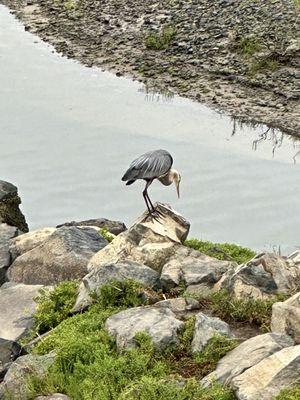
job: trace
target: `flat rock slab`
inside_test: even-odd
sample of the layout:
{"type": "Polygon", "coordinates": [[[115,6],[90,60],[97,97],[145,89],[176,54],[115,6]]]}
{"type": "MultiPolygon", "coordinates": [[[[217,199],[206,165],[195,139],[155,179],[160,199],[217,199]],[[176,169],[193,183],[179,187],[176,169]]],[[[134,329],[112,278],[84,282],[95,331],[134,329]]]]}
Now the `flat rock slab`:
{"type": "Polygon", "coordinates": [[[7,269],[11,263],[11,255],[9,249],[10,240],[18,235],[20,232],[18,228],[10,226],[4,223],[1,223],[0,226],[0,285],[4,283],[6,279],[6,273],[7,269]]]}
{"type": "Polygon", "coordinates": [[[159,308],[169,308],[176,316],[181,317],[185,316],[190,312],[191,312],[200,308],[200,305],[198,301],[194,299],[190,298],[171,298],[169,299],[160,301],[155,303],[152,307],[159,308]]]}
{"type": "Polygon", "coordinates": [[[225,288],[237,298],[241,298],[266,299],[276,294],[282,293],[287,294],[293,291],[297,288],[297,283],[300,278],[300,267],[293,260],[289,260],[276,254],[266,253],[258,255],[246,264],[230,270],[225,274],[216,285],[216,288],[225,288]]]}
{"type": "Polygon", "coordinates": [[[28,226],[24,216],[20,210],[19,205],[21,202],[20,196],[19,198],[18,193],[17,187],[10,183],[5,181],[0,180],[0,223],[6,223],[11,226],[14,226],[18,228],[23,232],[28,232],[28,226]]]}
{"type": "Polygon", "coordinates": [[[94,269],[84,277],[82,283],[80,284],[78,297],[75,305],[73,311],[78,311],[88,306],[92,301],[90,293],[95,291],[98,292],[101,287],[113,280],[122,281],[129,279],[134,280],[142,284],[143,286],[152,288],[154,287],[158,287],[159,283],[159,274],[152,269],[146,266],[126,259],[125,261],[118,263],[107,264],[94,269]]]}
{"type": "Polygon", "coordinates": [[[106,230],[114,235],[117,235],[127,230],[126,226],[123,222],[111,220],[104,218],[98,218],[96,219],[91,219],[77,222],[75,221],[67,222],[63,224],[57,226],[57,228],[64,226],[90,226],[97,227],[101,229],[108,229],[106,230]]]}
{"type": "Polygon", "coordinates": [[[46,396],[39,396],[34,399],[37,400],[69,400],[71,399],[67,396],[63,394],[57,393],[46,396]]]}
{"type": "Polygon", "coordinates": [[[271,328],[272,332],[284,333],[290,335],[294,340],[296,344],[300,344],[300,292],[283,302],[278,302],[274,304],[273,303],[272,312],[271,328]]]}
{"type": "Polygon", "coordinates": [[[0,289],[0,337],[6,339],[16,341],[27,333],[33,324],[33,315],[36,308],[36,304],[33,299],[37,296],[39,291],[44,286],[40,285],[27,285],[21,284],[5,283],[0,289]]]}
{"type": "Polygon", "coordinates": [[[229,325],[225,322],[218,318],[208,316],[201,312],[196,315],[195,326],[194,334],[192,342],[192,348],[193,352],[198,352],[202,351],[209,341],[211,339],[215,336],[221,335],[229,338],[233,338],[234,336],[231,331],[229,325]]]}
{"type": "Polygon", "coordinates": [[[182,283],[189,287],[203,283],[208,284],[212,286],[221,279],[222,275],[230,269],[237,266],[237,264],[232,262],[218,260],[193,249],[183,246],[179,246],[170,258],[163,266],[161,274],[161,284],[164,289],[168,290],[177,286],[182,283]]]}
{"type": "Polygon", "coordinates": [[[187,237],[190,225],[182,216],[167,206],[159,203],[155,205],[161,214],[158,220],[150,218],[146,212],[137,220],[129,230],[120,234],[105,248],[97,253],[90,261],[88,267],[89,271],[106,264],[121,262],[126,259],[134,261],[148,266],[155,270],[160,272],[163,266],[174,253],[176,249],[187,237]]]}
{"type": "Polygon", "coordinates": [[[289,336],[275,333],[266,333],[266,334],[255,336],[245,341],[238,346],[223,357],[218,363],[215,371],[214,371],[201,380],[202,385],[207,386],[211,384],[215,381],[225,384],[230,384],[233,378],[242,374],[243,372],[257,364],[267,357],[285,348],[293,345],[293,341],[289,336]]]}
{"type": "Polygon", "coordinates": [[[232,386],[238,399],[241,400],[272,400],[279,394],[281,390],[294,384],[299,379],[300,361],[300,345],[285,348],[266,358],[237,377],[232,380],[232,386]]]}
{"type": "Polygon", "coordinates": [[[5,393],[7,393],[8,398],[11,398],[15,400],[27,400],[29,396],[27,385],[28,378],[33,375],[42,378],[46,373],[50,366],[54,363],[55,359],[55,353],[50,353],[42,356],[28,354],[20,357],[14,362],[12,364],[9,368],[0,387],[0,399],[5,398],[5,393]]]}
{"type": "Polygon", "coordinates": [[[28,284],[40,284],[51,285],[65,280],[80,279],[87,273],[87,265],[92,256],[98,251],[107,245],[108,242],[92,228],[80,228],[72,226],[59,228],[44,240],[42,244],[23,254],[16,259],[10,267],[7,275],[9,280],[15,282],[20,282],[28,284]]]}
{"type": "Polygon", "coordinates": [[[10,241],[9,251],[10,250],[12,261],[13,261],[18,257],[23,254],[29,251],[42,244],[51,234],[55,232],[56,228],[49,227],[41,229],[28,232],[15,238],[10,241]]]}
{"type": "Polygon", "coordinates": [[[144,332],[150,336],[155,347],[159,349],[163,349],[167,347],[178,343],[177,333],[184,328],[184,323],[176,318],[175,314],[167,308],[136,307],[123,311],[112,316],[107,319],[105,326],[110,334],[116,337],[117,346],[119,350],[136,346],[135,335],[140,332],[144,332]]]}

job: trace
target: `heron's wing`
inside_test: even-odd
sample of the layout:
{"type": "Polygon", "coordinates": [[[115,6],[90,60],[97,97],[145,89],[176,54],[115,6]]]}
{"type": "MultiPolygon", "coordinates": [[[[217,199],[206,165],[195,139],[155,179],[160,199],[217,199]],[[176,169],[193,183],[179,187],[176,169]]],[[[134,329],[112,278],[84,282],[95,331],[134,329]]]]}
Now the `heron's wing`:
{"type": "Polygon", "coordinates": [[[124,181],[136,179],[149,179],[158,177],[163,175],[167,173],[170,169],[172,165],[173,161],[171,155],[167,151],[163,150],[158,150],[150,152],[144,154],[135,160],[131,163],[129,168],[126,172],[122,179],[124,181]]]}

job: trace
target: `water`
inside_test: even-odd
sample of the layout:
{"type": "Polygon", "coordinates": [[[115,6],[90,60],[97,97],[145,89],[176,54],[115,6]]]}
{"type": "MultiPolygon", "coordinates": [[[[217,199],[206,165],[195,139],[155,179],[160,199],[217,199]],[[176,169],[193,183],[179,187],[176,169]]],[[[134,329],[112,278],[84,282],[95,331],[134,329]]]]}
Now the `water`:
{"type": "Polygon", "coordinates": [[[191,222],[191,235],[203,239],[234,242],[259,250],[279,246],[284,253],[300,246],[299,178],[300,172],[300,155],[295,165],[293,157],[300,149],[300,144],[285,136],[281,144],[281,134],[268,132],[266,139],[258,142],[256,152],[251,147],[267,127],[237,129],[232,137],[233,122],[230,118],[220,115],[206,107],[182,98],[165,99],[161,96],[146,95],[141,84],[95,69],[89,69],[74,61],[63,58],[32,34],[25,32],[23,26],[12,17],[4,6],[0,6],[0,178],[16,183],[23,200],[22,207],[31,229],[59,224],[66,221],[102,217],[123,220],[128,226],[145,209],[142,196],[143,181],[127,187],[119,180],[132,159],[144,152],[165,147],[174,157],[174,167],[180,171],[182,176],[181,190],[182,198],[177,200],[174,186],[164,187],[158,182],[150,186],[151,199],[169,203],[191,222]]]}

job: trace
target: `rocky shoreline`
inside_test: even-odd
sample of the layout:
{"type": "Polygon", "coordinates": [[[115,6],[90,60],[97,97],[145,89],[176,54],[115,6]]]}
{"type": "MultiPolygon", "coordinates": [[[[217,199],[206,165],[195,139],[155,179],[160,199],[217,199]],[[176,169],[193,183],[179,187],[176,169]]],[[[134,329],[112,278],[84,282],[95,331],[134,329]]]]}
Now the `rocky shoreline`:
{"type": "MultiPolygon", "coordinates": [[[[190,223],[165,204],[158,203],[159,220],[151,219],[145,211],[129,229],[121,222],[102,219],[67,223],[61,226],[24,233],[19,229],[27,226],[24,218],[17,218],[17,227],[7,224],[9,211],[0,215],[0,388],[0,399],[34,400],[80,400],[96,399],[107,400],[227,400],[295,400],[299,398],[300,342],[300,250],[287,257],[269,253],[255,254],[251,250],[228,244],[222,250],[216,246],[213,258],[201,241],[187,239],[190,223]]],[[[8,196],[18,196],[16,186],[0,180],[0,207],[8,196]]]]}
{"type": "Polygon", "coordinates": [[[37,34],[44,40],[52,44],[58,52],[80,61],[88,66],[95,66],[115,72],[118,76],[125,75],[144,82],[149,93],[158,93],[168,97],[175,93],[207,104],[216,109],[224,111],[239,121],[256,124],[263,123],[300,138],[300,51],[299,4],[293,0],[255,1],[229,0],[214,2],[208,0],[194,1],[123,1],[108,0],[103,2],[70,0],[63,2],[50,0],[30,1],[3,0],[0,2],[11,8],[25,25],[25,29],[37,34]]]}

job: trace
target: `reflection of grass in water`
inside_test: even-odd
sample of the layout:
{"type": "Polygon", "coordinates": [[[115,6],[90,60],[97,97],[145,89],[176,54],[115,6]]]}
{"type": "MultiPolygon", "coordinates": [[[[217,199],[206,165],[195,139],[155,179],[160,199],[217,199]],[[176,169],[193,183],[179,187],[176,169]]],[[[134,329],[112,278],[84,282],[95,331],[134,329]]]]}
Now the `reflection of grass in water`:
{"type": "Polygon", "coordinates": [[[174,97],[174,93],[165,87],[157,85],[153,85],[145,84],[140,91],[146,94],[146,100],[154,102],[154,101],[158,101],[161,99],[164,101],[170,102],[174,97]]]}
{"type": "Polygon", "coordinates": [[[288,135],[279,129],[274,128],[270,126],[268,127],[264,124],[252,120],[248,120],[244,118],[231,115],[231,119],[233,123],[233,126],[231,136],[235,136],[239,128],[241,131],[245,127],[252,129],[264,129],[263,132],[258,134],[257,139],[252,140],[252,148],[255,152],[258,149],[259,143],[269,141],[272,145],[272,152],[273,158],[275,155],[275,151],[280,148],[285,140],[292,141],[292,146],[296,151],[292,158],[294,163],[296,163],[297,159],[300,155],[300,150],[298,150],[300,147],[300,138],[288,135]]]}

